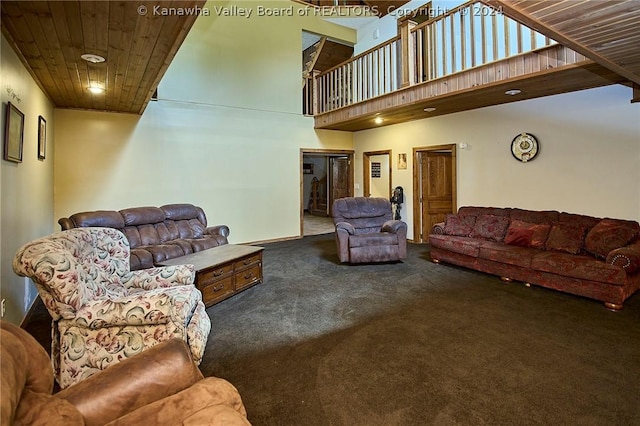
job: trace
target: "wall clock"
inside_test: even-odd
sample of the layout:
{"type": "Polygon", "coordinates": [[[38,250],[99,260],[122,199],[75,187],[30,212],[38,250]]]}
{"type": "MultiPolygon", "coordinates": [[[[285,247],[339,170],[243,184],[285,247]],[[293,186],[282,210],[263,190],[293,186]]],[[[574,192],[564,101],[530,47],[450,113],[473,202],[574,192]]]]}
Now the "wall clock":
{"type": "Polygon", "coordinates": [[[522,162],[527,162],[533,160],[539,152],[539,144],[536,138],[532,134],[526,133],[521,133],[514,138],[511,145],[511,150],[513,157],[522,162]]]}

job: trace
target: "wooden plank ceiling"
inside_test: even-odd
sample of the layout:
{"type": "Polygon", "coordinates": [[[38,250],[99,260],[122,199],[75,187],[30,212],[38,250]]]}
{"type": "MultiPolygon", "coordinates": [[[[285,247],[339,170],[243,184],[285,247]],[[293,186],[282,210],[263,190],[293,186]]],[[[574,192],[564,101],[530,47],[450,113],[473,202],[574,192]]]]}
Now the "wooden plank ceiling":
{"type": "Polygon", "coordinates": [[[1,20],[3,33],[31,74],[56,107],[122,112],[142,114],[164,73],[197,17],[197,13],[178,15],[178,10],[193,11],[204,6],[205,1],[116,1],[1,1],[1,20]],[[88,53],[105,57],[105,62],[92,64],[81,59],[81,55],[88,53]],[[87,90],[90,85],[104,86],[105,92],[96,96],[87,90]]]}
{"type": "Polygon", "coordinates": [[[636,0],[619,0],[613,1],[591,0],[483,0],[483,2],[492,6],[506,15],[576,51],[640,86],[640,2],[636,0]]]}

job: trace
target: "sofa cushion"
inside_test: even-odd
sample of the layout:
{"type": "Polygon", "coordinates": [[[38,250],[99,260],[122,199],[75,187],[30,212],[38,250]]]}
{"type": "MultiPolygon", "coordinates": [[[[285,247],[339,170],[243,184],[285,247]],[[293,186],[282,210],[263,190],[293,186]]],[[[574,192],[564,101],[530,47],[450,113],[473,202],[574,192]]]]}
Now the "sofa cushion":
{"type": "Polygon", "coordinates": [[[140,247],[150,252],[153,258],[155,265],[164,261],[186,255],[182,249],[179,245],[169,243],[167,244],[157,244],[140,247]]]}
{"type": "Polygon", "coordinates": [[[118,229],[122,229],[125,225],[124,220],[120,213],[116,211],[95,211],[91,212],[85,212],[73,214],[70,218],[76,227],[108,227],[118,229]]]}
{"type": "Polygon", "coordinates": [[[552,225],[537,223],[531,223],[518,220],[511,220],[511,221],[504,239],[504,244],[539,249],[544,249],[547,238],[552,225]]]}
{"type": "Polygon", "coordinates": [[[486,214],[478,217],[476,220],[473,231],[471,232],[470,237],[475,238],[481,238],[498,242],[502,241],[506,233],[510,220],[508,216],[499,216],[486,214]]]}
{"type": "Polygon", "coordinates": [[[585,249],[590,253],[601,258],[606,258],[609,252],[617,248],[623,247],[635,239],[638,236],[639,226],[637,222],[611,219],[603,219],[587,233],[585,240],[585,249]]]}
{"type": "Polygon", "coordinates": [[[502,243],[498,243],[489,241],[485,241],[480,245],[479,254],[480,258],[493,261],[517,266],[530,269],[531,258],[540,250],[526,247],[510,246],[502,243]]]}
{"type": "Polygon", "coordinates": [[[472,215],[467,215],[447,214],[446,217],[444,231],[445,235],[464,236],[469,236],[472,231],[476,221],[476,216],[472,215]]]}
{"type": "Polygon", "coordinates": [[[460,215],[472,215],[477,217],[483,215],[488,214],[498,216],[509,216],[512,208],[487,207],[464,206],[459,208],[458,213],[460,215]]]}
{"type": "Polygon", "coordinates": [[[429,242],[432,248],[433,247],[457,253],[474,257],[478,257],[479,253],[479,249],[484,240],[469,238],[470,237],[453,236],[438,234],[429,234],[429,242]]]}
{"type": "Polygon", "coordinates": [[[540,251],[533,256],[531,263],[531,268],[535,270],[591,281],[597,281],[605,283],[624,285],[626,278],[626,274],[623,268],[607,264],[603,261],[588,255],[576,255],[552,251],[540,251]]]}
{"type": "Polygon", "coordinates": [[[216,247],[223,244],[220,239],[213,236],[206,236],[208,237],[189,239],[183,240],[190,243],[194,251],[197,252],[211,248],[216,247]]]}
{"type": "Polygon", "coordinates": [[[572,254],[578,254],[582,251],[584,243],[584,237],[587,229],[587,225],[577,222],[558,222],[553,224],[549,233],[545,246],[547,250],[551,250],[564,252],[572,254]]]}
{"type": "Polygon", "coordinates": [[[569,222],[578,224],[586,226],[587,231],[594,227],[602,218],[598,218],[579,214],[576,214],[563,212],[559,214],[558,222],[569,222]]]}
{"type": "Polygon", "coordinates": [[[165,220],[165,214],[160,208],[154,207],[134,207],[136,208],[131,208],[120,210],[120,213],[125,221],[125,225],[129,226],[160,223],[165,220]]]}
{"type": "Polygon", "coordinates": [[[519,221],[537,224],[550,224],[557,221],[559,217],[559,211],[535,211],[513,208],[510,215],[511,220],[519,220],[519,221]]]}
{"type": "Polygon", "coordinates": [[[387,233],[373,233],[371,234],[367,234],[353,235],[349,237],[349,244],[350,248],[359,247],[375,246],[396,245],[398,244],[398,238],[397,234],[387,233]]]}

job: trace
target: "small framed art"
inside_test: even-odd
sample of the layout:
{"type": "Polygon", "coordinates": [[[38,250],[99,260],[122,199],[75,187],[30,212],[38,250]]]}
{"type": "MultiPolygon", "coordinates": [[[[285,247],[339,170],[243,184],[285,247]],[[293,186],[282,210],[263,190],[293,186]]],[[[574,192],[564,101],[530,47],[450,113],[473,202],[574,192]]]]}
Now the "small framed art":
{"type": "Polygon", "coordinates": [[[24,120],[24,115],[15,105],[8,101],[6,109],[5,124],[4,153],[4,159],[8,161],[18,162],[22,162],[23,144],[24,120]]]}
{"type": "Polygon", "coordinates": [[[398,155],[398,169],[401,170],[407,169],[407,154],[405,153],[401,153],[399,154],[398,155]]]}
{"type": "Polygon", "coordinates": [[[45,159],[46,151],[46,121],[43,116],[39,116],[38,125],[38,159],[43,160],[45,159]]]}

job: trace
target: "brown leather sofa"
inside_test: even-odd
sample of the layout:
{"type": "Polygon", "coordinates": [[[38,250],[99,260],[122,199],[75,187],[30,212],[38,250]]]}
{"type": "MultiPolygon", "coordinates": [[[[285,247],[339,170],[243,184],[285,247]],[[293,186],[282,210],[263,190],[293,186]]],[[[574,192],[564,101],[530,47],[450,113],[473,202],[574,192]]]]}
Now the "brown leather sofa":
{"type": "Polygon", "coordinates": [[[104,210],[76,213],[67,218],[60,218],[58,222],[63,230],[82,227],[107,227],[117,229],[124,233],[128,240],[131,248],[130,264],[131,270],[146,269],[157,265],[161,262],[228,243],[229,229],[227,225],[221,225],[208,227],[206,216],[202,208],[191,204],[170,204],[159,207],[141,207],[129,208],[118,211],[110,210],[104,210]]]}
{"type": "Polygon", "coordinates": [[[400,220],[393,220],[391,205],[389,201],[383,198],[369,197],[346,197],[334,201],[332,208],[333,220],[336,228],[335,235],[337,250],[340,261],[344,263],[362,263],[397,261],[407,258],[407,224],[400,220]]]}
{"type": "Polygon", "coordinates": [[[505,281],[516,280],[602,301],[607,308],[614,310],[622,309],[624,301],[640,288],[640,225],[634,221],[595,217],[556,211],[537,211],[514,208],[503,208],[466,206],[460,208],[457,214],[447,214],[445,223],[435,225],[429,237],[431,257],[433,261],[453,264],[500,276],[505,281]]]}
{"type": "Polygon", "coordinates": [[[63,425],[67,426],[84,425],[169,425],[186,424],[209,425],[249,425],[244,405],[238,392],[230,383],[223,379],[212,377],[205,378],[191,359],[189,350],[183,341],[174,339],[159,344],[142,353],[107,368],[79,383],[57,393],[53,394],[53,371],[47,354],[42,346],[22,328],[4,321],[0,321],[0,365],[2,383],[0,425],[63,425]]]}

